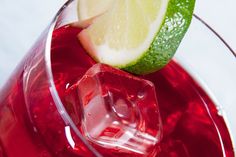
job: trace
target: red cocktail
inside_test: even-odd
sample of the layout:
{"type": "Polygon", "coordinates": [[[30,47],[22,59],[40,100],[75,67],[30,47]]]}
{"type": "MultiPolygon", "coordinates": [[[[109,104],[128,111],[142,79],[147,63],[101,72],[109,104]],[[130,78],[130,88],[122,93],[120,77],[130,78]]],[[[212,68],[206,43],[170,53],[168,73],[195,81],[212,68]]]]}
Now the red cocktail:
{"type": "Polygon", "coordinates": [[[0,106],[0,156],[16,157],[20,156],[31,157],[37,156],[44,157],[49,157],[53,156],[62,157],[95,156],[149,156],[172,157],[233,157],[234,153],[231,138],[224,120],[219,114],[215,104],[207,94],[189,74],[174,60],[161,70],[152,74],[140,76],[135,76],[102,64],[98,65],[85,51],[77,39],[77,34],[82,30],[69,25],[61,26],[66,10],[59,15],[59,20],[50,27],[49,32],[43,35],[15,71],[11,78],[1,91],[0,106]],[[90,109],[88,105],[80,106],[90,103],[95,96],[99,96],[93,104],[93,108],[100,101],[100,96],[111,91],[112,96],[103,99],[97,108],[90,109]],[[111,107],[111,98],[116,102],[121,99],[115,106],[111,107]],[[96,87],[94,93],[89,95],[91,86],[96,87]],[[104,122],[105,114],[112,118],[104,122]],[[132,101],[137,101],[138,106],[132,106],[132,101]],[[116,115],[111,115],[113,108],[116,115]],[[135,109],[143,107],[139,112],[135,109]],[[123,132],[134,133],[127,135],[123,132]],[[139,85],[144,90],[138,89],[139,85]],[[93,79],[96,73],[95,83],[93,79]]]}

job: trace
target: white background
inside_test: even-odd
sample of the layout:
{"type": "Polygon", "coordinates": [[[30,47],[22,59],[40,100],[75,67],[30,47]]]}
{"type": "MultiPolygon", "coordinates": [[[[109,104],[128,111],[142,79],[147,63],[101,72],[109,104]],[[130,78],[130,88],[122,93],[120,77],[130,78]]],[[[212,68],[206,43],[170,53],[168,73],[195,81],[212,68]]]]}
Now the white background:
{"type": "MultiPolygon", "coordinates": [[[[48,24],[62,4],[66,1],[64,0],[0,0],[0,87],[2,86],[11,73],[15,67],[32,45],[43,30],[48,24]]],[[[236,0],[197,0],[196,4],[195,13],[201,17],[217,31],[231,46],[235,51],[236,49],[236,0]]],[[[230,102],[230,111],[236,111],[236,93],[231,93],[230,97],[234,97],[229,100],[225,100],[225,102],[230,102]]],[[[229,118],[235,118],[235,116],[234,112],[231,112],[234,116],[229,118]]],[[[236,84],[236,80],[230,81],[235,82],[234,88],[236,84]]],[[[231,124],[235,128],[236,124],[231,124]]],[[[236,67],[234,68],[236,72],[236,67]]]]}

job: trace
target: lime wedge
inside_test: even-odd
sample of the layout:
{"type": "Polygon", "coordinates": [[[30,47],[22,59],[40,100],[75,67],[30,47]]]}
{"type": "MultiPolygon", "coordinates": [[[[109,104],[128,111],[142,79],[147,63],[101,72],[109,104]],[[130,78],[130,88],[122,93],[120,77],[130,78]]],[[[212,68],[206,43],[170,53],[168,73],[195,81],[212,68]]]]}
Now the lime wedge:
{"type": "Polygon", "coordinates": [[[102,14],[103,13],[109,9],[112,5],[112,3],[116,0],[78,0],[78,11],[79,19],[82,20],[87,20],[95,17],[102,14]]]}
{"type": "Polygon", "coordinates": [[[84,20],[93,19],[90,25],[80,33],[78,37],[83,46],[86,50],[96,61],[120,68],[136,74],[145,74],[153,72],[165,66],[173,56],[186,32],[190,24],[194,8],[195,0],[112,0],[85,0],[79,0],[78,11],[79,17],[84,20]],[[107,1],[106,5],[103,4],[107,1]],[[82,6],[79,5],[83,2],[82,6]]]}

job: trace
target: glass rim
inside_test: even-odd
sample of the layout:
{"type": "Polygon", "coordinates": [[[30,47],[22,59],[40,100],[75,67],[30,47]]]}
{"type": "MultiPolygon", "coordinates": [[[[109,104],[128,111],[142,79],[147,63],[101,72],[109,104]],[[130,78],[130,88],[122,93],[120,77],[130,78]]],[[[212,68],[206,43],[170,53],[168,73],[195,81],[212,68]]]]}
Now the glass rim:
{"type": "MultiPolygon", "coordinates": [[[[72,128],[75,133],[85,145],[94,156],[98,157],[102,157],[104,155],[102,155],[94,148],[89,143],[82,135],[72,120],[64,107],[64,106],[60,98],[55,85],[52,71],[51,66],[51,46],[52,36],[53,32],[56,27],[56,23],[60,15],[63,11],[66,8],[73,2],[77,0],[69,0],[64,3],[64,4],[59,10],[54,17],[51,23],[49,24],[48,31],[46,34],[47,38],[46,37],[46,42],[44,56],[45,63],[47,76],[48,78],[49,89],[57,109],[65,123],[67,125],[72,128]]],[[[200,23],[205,26],[206,29],[210,30],[210,32],[214,34],[216,38],[218,38],[221,42],[231,53],[232,57],[236,57],[236,53],[223,37],[208,24],[202,18],[195,14],[193,14],[193,18],[197,20],[200,23]]],[[[235,148],[234,140],[233,139],[232,132],[229,126],[227,120],[227,116],[226,118],[224,114],[223,117],[227,126],[230,136],[232,140],[233,148],[235,148]]],[[[205,91],[208,93],[209,95],[209,91],[205,91]]]]}

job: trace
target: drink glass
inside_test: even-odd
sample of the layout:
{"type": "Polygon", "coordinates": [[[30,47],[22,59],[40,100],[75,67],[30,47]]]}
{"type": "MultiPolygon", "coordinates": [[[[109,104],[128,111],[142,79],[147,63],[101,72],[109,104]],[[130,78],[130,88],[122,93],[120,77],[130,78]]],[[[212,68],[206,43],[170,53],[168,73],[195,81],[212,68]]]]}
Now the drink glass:
{"type": "MultiPolygon", "coordinates": [[[[35,156],[44,157],[59,156],[57,157],[78,156],[102,156],[107,155],[110,149],[106,150],[105,148],[101,149],[86,138],[78,127],[69,109],[65,107],[65,102],[61,97],[62,91],[56,87],[60,82],[59,78],[64,77],[64,73],[53,74],[53,71],[61,70],[62,66],[53,70],[54,63],[52,57],[52,53],[55,47],[61,50],[61,45],[52,46],[52,41],[57,39],[57,35],[53,35],[54,31],[63,26],[79,20],[76,13],[76,0],[68,0],[58,12],[53,20],[39,38],[35,44],[17,67],[1,90],[0,105],[0,156],[7,157],[15,157],[20,156],[31,157],[35,156]]],[[[232,133],[236,132],[235,126],[236,122],[232,104],[235,102],[231,95],[222,96],[223,90],[230,94],[236,92],[236,84],[230,78],[235,77],[235,70],[236,65],[234,53],[223,39],[203,21],[195,15],[191,25],[174,58],[172,64],[178,63],[193,78],[195,83],[201,88],[215,105],[217,114],[223,118],[218,120],[222,126],[219,126],[217,122],[215,127],[219,134],[222,154],[217,156],[234,157],[234,151],[232,143],[236,142],[235,135],[228,133],[228,131],[232,133]],[[225,135],[221,137],[221,133],[226,131],[225,135]],[[227,139],[220,139],[223,137],[227,139]]],[[[65,52],[64,55],[57,56],[62,60],[69,54],[65,52]]],[[[89,66],[94,64],[92,60],[82,66],[89,66]]],[[[179,150],[183,149],[185,156],[190,156],[182,146],[179,150]]],[[[126,153],[120,151],[123,156],[130,156],[126,153]]],[[[70,39],[64,41],[70,45],[70,39]]],[[[113,151],[114,156],[118,155],[113,151]]],[[[177,145],[182,145],[177,141],[177,145]]],[[[149,76],[143,77],[147,79],[149,76]]],[[[150,156],[156,156],[151,154],[150,156]]]]}

